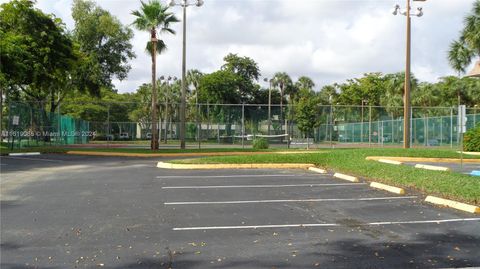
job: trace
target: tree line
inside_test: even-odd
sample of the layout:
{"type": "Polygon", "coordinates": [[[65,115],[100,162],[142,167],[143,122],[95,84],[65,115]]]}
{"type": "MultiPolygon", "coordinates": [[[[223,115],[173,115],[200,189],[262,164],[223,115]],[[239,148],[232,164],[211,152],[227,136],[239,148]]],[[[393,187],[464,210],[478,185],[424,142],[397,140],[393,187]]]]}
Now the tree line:
{"type": "MultiPolygon", "coordinates": [[[[0,18],[0,80],[1,98],[9,102],[28,102],[43,111],[55,111],[62,103],[61,113],[90,121],[105,121],[107,116],[110,121],[152,122],[152,116],[158,114],[165,121],[171,121],[178,111],[174,106],[180,102],[181,80],[169,77],[159,78],[152,72],[152,82],[141,85],[131,93],[118,93],[112,84],[114,79],[125,80],[131,68],[130,61],[135,57],[131,42],[133,31],[129,25],[123,25],[116,17],[89,0],[73,0],[72,12],[75,29],[69,30],[61,20],[34,7],[34,2],[30,0],[13,0],[1,5],[0,18]]],[[[191,107],[198,103],[207,104],[271,104],[279,107],[279,120],[289,117],[300,122],[310,123],[316,106],[325,105],[383,106],[396,117],[402,117],[397,108],[403,105],[404,76],[402,72],[390,74],[366,73],[361,77],[320,87],[315,84],[313,79],[305,75],[295,79],[285,72],[277,72],[272,77],[264,78],[255,59],[231,53],[224,57],[223,65],[216,71],[206,74],[196,70],[189,70],[187,78],[188,91],[187,100],[191,107]]],[[[458,76],[447,76],[434,83],[422,82],[412,76],[412,105],[420,107],[450,107],[462,104],[472,107],[480,106],[480,80],[460,77],[475,57],[480,56],[480,0],[475,0],[471,14],[465,18],[465,26],[458,39],[452,43],[448,56],[451,66],[458,72],[458,76]]],[[[131,12],[137,19],[131,24],[138,29],[149,32],[157,40],[154,51],[151,40],[146,42],[146,52],[152,56],[152,63],[155,64],[155,55],[163,53],[167,45],[161,40],[162,34],[175,34],[170,25],[179,21],[168,9],[157,0],[151,0],[147,3],[141,2],[141,9],[131,12]]],[[[211,112],[221,114],[225,122],[236,115],[224,110],[211,112]]],[[[190,109],[189,121],[200,114],[194,109],[190,109]]]]}

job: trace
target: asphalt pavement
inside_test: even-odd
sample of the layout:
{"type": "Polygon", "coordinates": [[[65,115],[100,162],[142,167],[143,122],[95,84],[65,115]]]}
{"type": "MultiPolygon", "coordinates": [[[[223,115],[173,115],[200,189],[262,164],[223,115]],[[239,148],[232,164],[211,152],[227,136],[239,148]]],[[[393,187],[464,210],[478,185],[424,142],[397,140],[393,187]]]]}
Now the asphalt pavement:
{"type": "Polygon", "coordinates": [[[57,268],[215,268],[447,268],[480,266],[480,216],[424,204],[419,194],[397,195],[372,189],[365,184],[356,184],[303,170],[167,170],[155,168],[156,162],[162,159],[72,156],[51,154],[25,157],[1,157],[1,258],[0,267],[5,269],[28,268],[52,269],[57,268]]]}

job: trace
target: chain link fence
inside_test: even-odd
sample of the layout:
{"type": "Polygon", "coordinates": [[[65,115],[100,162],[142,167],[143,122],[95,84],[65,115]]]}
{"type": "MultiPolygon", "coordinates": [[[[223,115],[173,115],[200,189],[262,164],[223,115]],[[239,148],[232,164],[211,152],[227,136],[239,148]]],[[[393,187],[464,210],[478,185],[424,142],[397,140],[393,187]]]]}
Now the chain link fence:
{"type": "MultiPolygon", "coordinates": [[[[304,147],[308,141],[318,146],[350,145],[355,146],[400,146],[403,142],[403,108],[397,107],[319,105],[313,119],[317,126],[308,134],[300,132],[296,123],[296,113],[294,105],[237,104],[238,105],[210,104],[188,104],[186,108],[186,140],[191,144],[248,146],[257,137],[265,137],[272,144],[296,147],[304,147]]],[[[31,103],[11,103],[4,105],[2,116],[2,142],[12,148],[85,144],[100,144],[121,143],[148,146],[151,135],[151,105],[146,103],[103,103],[98,102],[82,104],[63,103],[52,112],[46,111],[31,103]]],[[[413,107],[411,113],[411,142],[413,146],[430,146],[457,147],[459,142],[457,107],[413,107]]],[[[180,104],[165,104],[158,105],[158,134],[162,143],[178,140],[180,127],[180,104]]],[[[467,111],[467,130],[480,123],[480,109],[470,107],[467,111]]]]}

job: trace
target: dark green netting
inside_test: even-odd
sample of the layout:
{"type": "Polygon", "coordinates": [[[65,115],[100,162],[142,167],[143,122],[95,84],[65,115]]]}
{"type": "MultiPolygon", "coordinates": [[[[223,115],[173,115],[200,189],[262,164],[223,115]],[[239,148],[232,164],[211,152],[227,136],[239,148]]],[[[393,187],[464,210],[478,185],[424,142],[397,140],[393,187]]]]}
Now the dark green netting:
{"type": "Polygon", "coordinates": [[[84,144],[88,142],[92,135],[87,121],[77,119],[57,113],[50,112],[37,108],[33,105],[22,103],[11,103],[6,106],[6,122],[4,121],[2,133],[3,141],[7,142],[9,148],[17,148],[37,146],[53,146],[79,144],[84,144]]]}

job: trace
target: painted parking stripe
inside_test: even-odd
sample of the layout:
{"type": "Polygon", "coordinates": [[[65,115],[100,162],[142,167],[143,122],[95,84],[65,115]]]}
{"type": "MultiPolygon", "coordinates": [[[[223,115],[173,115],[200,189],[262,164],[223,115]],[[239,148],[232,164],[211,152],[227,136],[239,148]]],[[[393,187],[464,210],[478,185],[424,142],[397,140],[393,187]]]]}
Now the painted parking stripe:
{"type": "Polygon", "coordinates": [[[327,186],[325,187],[332,186],[354,186],[365,185],[366,183],[359,184],[357,183],[335,184],[317,184],[314,183],[310,184],[301,184],[279,185],[238,185],[216,186],[180,186],[166,187],[162,187],[162,189],[218,189],[241,188],[277,188],[298,187],[318,187],[327,186]]]}
{"type": "MultiPolygon", "coordinates": [[[[275,225],[255,225],[233,226],[215,226],[195,227],[173,228],[174,231],[181,231],[204,230],[222,230],[245,229],[257,229],[280,228],[293,228],[316,227],[340,227],[344,225],[336,223],[311,223],[309,224],[297,224],[275,225]]],[[[357,225],[360,226],[380,226],[393,225],[406,224],[404,225],[413,224],[430,224],[435,223],[439,224],[442,223],[463,222],[480,221],[480,218],[465,218],[463,219],[453,219],[433,220],[411,221],[403,221],[381,222],[374,222],[357,225]]]]}
{"type": "Polygon", "coordinates": [[[34,158],[18,157],[13,157],[7,156],[9,157],[1,157],[3,158],[23,160],[41,161],[48,162],[65,162],[62,160],[54,160],[50,159],[34,158]]]}
{"type": "Polygon", "coordinates": [[[414,199],[418,196],[406,196],[404,197],[388,197],[366,198],[344,198],[322,199],[303,199],[281,200],[262,200],[240,201],[222,201],[200,202],[167,202],[163,205],[199,205],[222,204],[242,204],[265,203],[278,203],[301,202],[329,202],[352,201],[376,201],[381,200],[414,199]]]}
{"type": "Polygon", "coordinates": [[[270,177],[300,177],[298,176],[305,177],[317,177],[318,179],[318,175],[305,175],[285,174],[286,175],[280,174],[267,175],[269,174],[265,175],[227,175],[211,176],[207,175],[203,176],[186,176],[188,175],[182,176],[158,176],[155,178],[160,179],[192,179],[199,178],[203,179],[214,178],[249,178],[270,177]]]}

